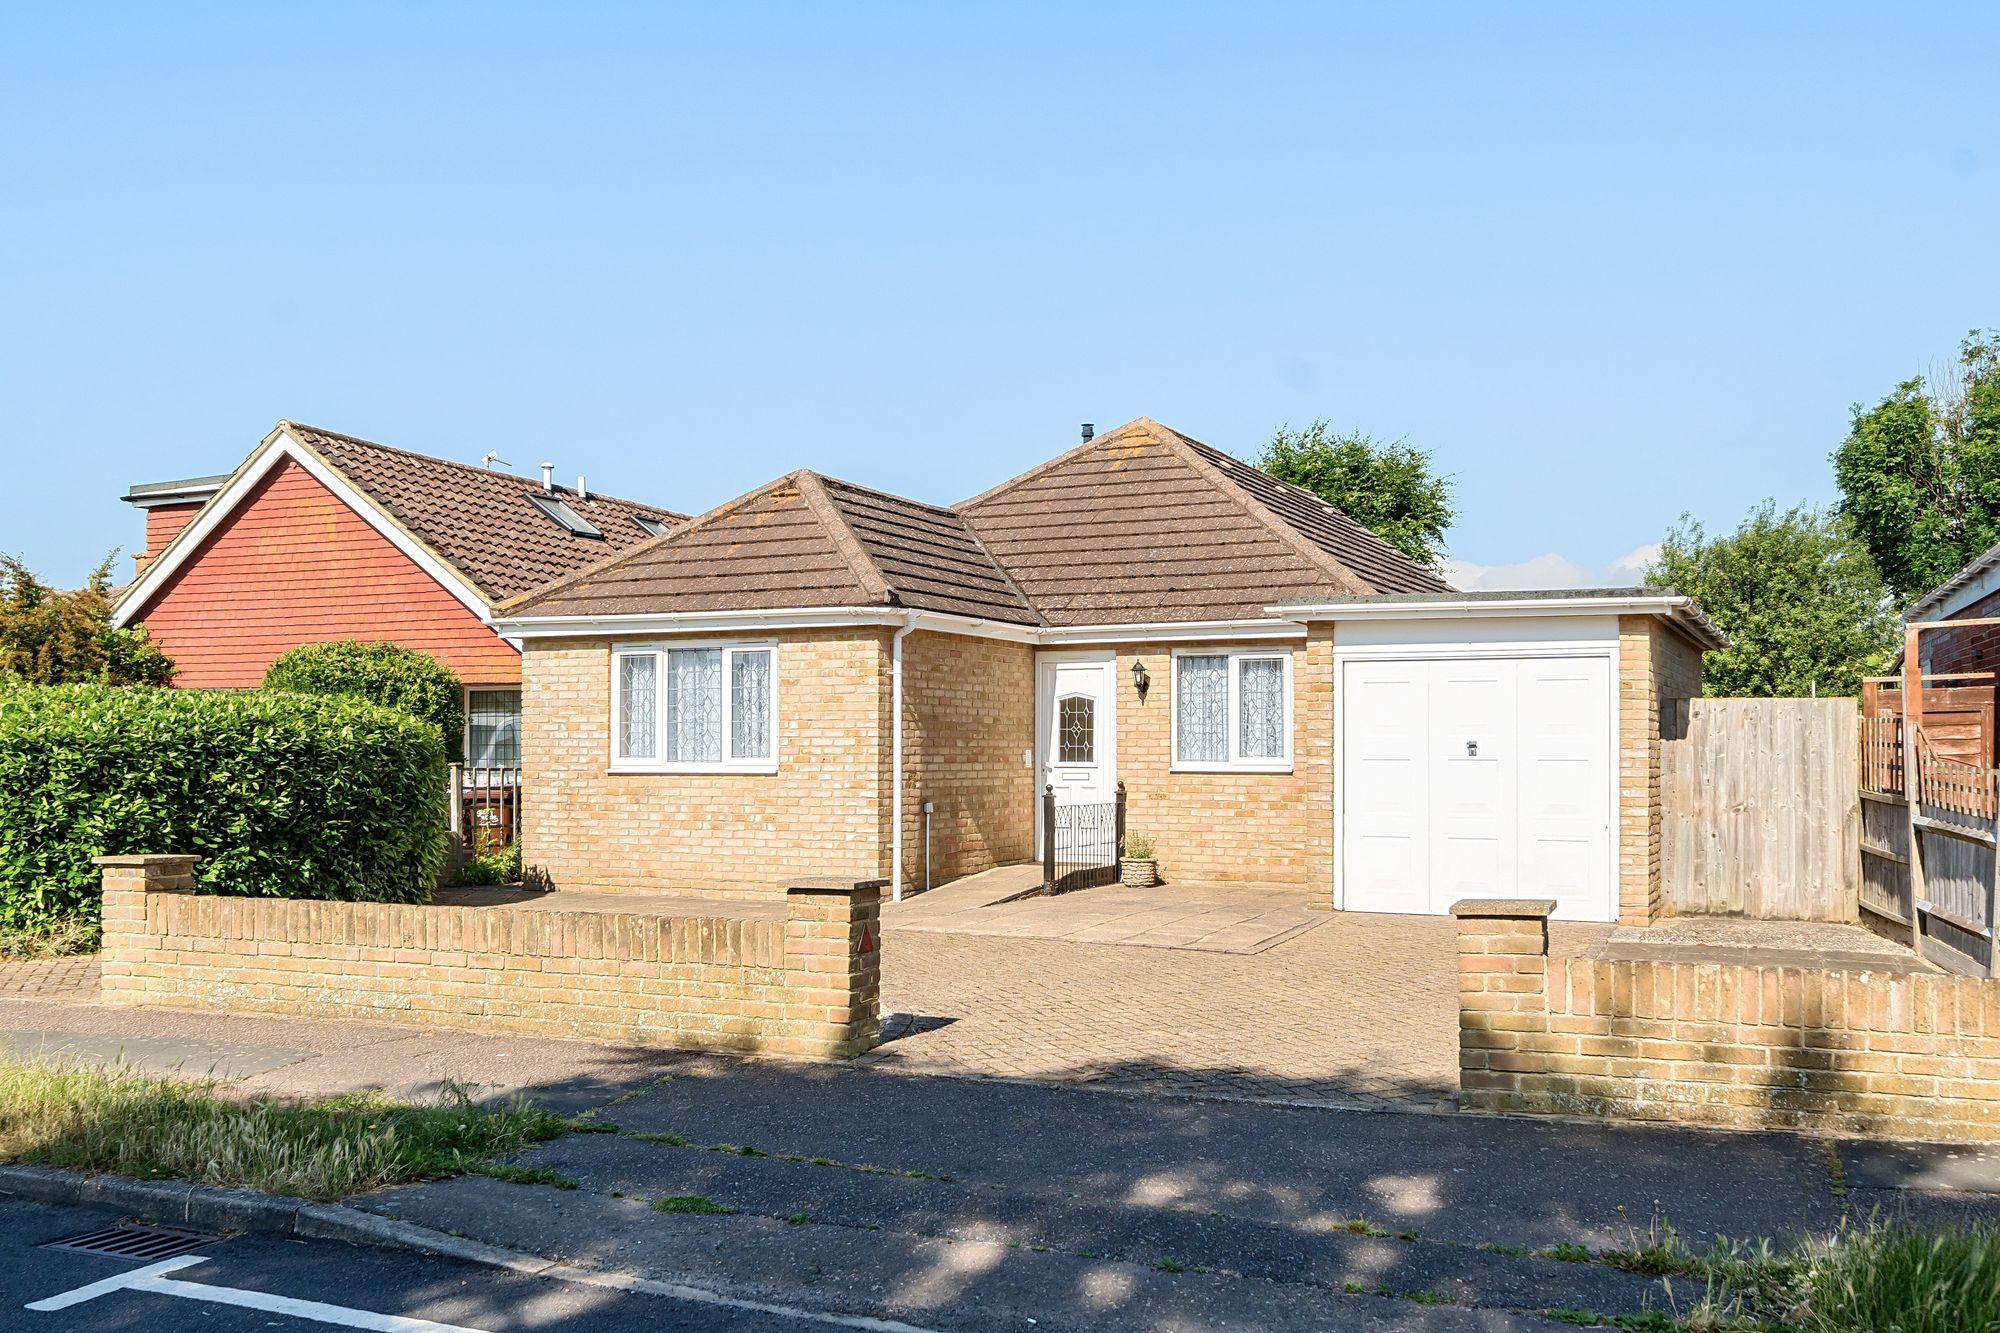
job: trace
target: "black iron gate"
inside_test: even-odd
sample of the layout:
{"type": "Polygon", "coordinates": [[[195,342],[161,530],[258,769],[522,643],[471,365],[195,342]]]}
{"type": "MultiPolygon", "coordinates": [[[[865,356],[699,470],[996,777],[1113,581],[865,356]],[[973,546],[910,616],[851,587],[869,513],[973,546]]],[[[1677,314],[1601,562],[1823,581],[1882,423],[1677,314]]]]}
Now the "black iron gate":
{"type": "Polygon", "coordinates": [[[1041,892],[1051,894],[1117,882],[1125,834],[1126,790],[1120,781],[1114,801],[1080,804],[1058,804],[1053,786],[1046,786],[1041,801],[1041,820],[1044,880],[1041,892]]]}

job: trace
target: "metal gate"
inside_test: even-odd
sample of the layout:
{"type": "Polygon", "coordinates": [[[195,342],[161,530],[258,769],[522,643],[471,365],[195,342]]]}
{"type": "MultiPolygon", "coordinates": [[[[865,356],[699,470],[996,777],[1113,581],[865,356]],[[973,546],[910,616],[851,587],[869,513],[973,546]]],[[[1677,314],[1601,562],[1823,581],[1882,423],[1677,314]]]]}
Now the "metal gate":
{"type": "Polygon", "coordinates": [[[1058,804],[1053,786],[1046,786],[1041,801],[1041,818],[1044,880],[1041,893],[1052,894],[1117,882],[1125,834],[1126,790],[1120,781],[1114,801],[1079,804],[1058,804]]]}

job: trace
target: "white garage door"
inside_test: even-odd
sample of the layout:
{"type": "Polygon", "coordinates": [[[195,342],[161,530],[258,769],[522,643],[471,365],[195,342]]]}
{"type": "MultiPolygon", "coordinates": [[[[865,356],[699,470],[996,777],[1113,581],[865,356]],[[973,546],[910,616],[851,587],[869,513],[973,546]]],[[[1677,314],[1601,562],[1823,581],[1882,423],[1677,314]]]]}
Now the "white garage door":
{"type": "Polygon", "coordinates": [[[1611,756],[1611,671],[1607,656],[1347,661],[1341,676],[1341,819],[1336,852],[1342,859],[1343,904],[1348,910],[1438,914],[1467,896],[1554,898],[1561,918],[1606,921],[1617,917],[1610,847],[1614,789],[1611,756]]]}

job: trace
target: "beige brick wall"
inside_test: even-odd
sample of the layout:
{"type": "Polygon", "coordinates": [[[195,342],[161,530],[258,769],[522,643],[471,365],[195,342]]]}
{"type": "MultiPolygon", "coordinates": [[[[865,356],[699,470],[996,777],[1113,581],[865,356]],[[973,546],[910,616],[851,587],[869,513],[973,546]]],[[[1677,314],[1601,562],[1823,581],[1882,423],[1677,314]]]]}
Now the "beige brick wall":
{"type": "Polygon", "coordinates": [[[1116,648],[1118,763],[1128,794],[1128,831],[1148,835],[1156,845],[1162,876],[1171,881],[1242,881],[1284,884],[1309,889],[1315,906],[1332,909],[1332,626],[1320,623],[1307,640],[1278,645],[1218,641],[1212,644],[1126,644],[1116,648]],[[1292,655],[1294,765],[1291,773],[1188,773],[1171,771],[1172,660],[1175,649],[1246,647],[1286,647],[1292,655]],[[1131,679],[1134,661],[1144,661],[1153,683],[1142,702],[1131,679]]]}
{"type": "Polygon", "coordinates": [[[244,1012],[387,1020],[440,1027],[827,1058],[857,1054],[879,1040],[879,887],[827,883],[803,884],[789,891],[786,920],[639,913],[232,898],[193,895],[184,857],[107,858],[104,874],[103,1003],[124,1006],[175,1005],[244,1012]]]}
{"type": "Polygon", "coordinates": [[[1746,1128],[1774,1127],[1897,1138],[2000,1142],[2000,982],[1977,978],[1792,968],[1548,958],[1545,926],[1539,919],[1503,913],[1460,917],[1461,1104],[1469,1109],[1665,1121],[1746,1128]]]}
{"type": "Polygon", "coordinates": [[[523,860],[559,887],[762,898],[782,891],[786,879],[832,872],[862,877],[888,875],[889,674],[886,630],[793,632],[778,636],[778,761],[776,773],[638,774],[610,773],[610,639],[530,640],[523,655],[523,860]]]}
{"type": "Polygon", "coordinates": [[[1664,913],[1661,871],[1662,809],[1662,717],[1666,705],[1701,694],[1701,651],[1681,633],[1655,616],[1626,616],[1619,619],[1618,745],[1619,751],[1619,919],[1622,924],[1648,925],[1664,913]]]}
{"type": "Polygon", "coordinates": [[[906,889],[921,889],[925,872],[922,803],[934,804],[929,845],[932,886],[998,866],[1034,859],[1036,773],[1022,758],[1034,745],[1035,697],[1034,651],[1029,645],[918,631],[904,639],[904,876],[906,889]]]}

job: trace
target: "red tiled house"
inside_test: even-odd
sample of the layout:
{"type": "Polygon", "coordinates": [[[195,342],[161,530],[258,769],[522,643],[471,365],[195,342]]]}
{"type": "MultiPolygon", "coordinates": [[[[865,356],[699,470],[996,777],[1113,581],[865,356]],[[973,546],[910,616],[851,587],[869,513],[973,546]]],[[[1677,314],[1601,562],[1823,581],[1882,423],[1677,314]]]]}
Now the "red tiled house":
{"type": "Polygon", "coordinates": [[[899,893],[1038,855],[1040,792],[1053,787],[1060,805],[1098,808],[1128,790],[1130,829],[1151,836],[1169,878],[1290,883],[1322,907],[1440,913],[1459,897],[1554,896],[1564,917],[1647,920],[1658,910],[1661,703],[1699,693],[1700,651],[1721,641],[1685,598],[1655,589],[1485,595],[1457,593],[1323,501],[1143,418],[952,508],[924,504],[803,471],[777,479],[658,538],[500,607],[500,630],[522,642],[528,860],[565,886],[763,896],[792,875],[862,872],[890,877],[899,893]]]}
{"type": "MultiPolygon", "coordinates": [[[[2000,704],[2000,624],[1968,624],[1961,628],[1942,627],[1923,630],[1918,643],[1919,664],[1924,675],[1923,734],[1936,754],[1985,767],[2000,764],[2000,725],[1996,725],[1996,704],[2000,704]]],[[[1904,611],[1904,623],[1972,622],[2000,618],[2000,546],[1995,544],[1904,611]]],[[[1870,715],[1900,716],[1901,679],[1888,679],[1864,684],[1864,707],[1870,715]]]]}
{"type": "Polygon", "coordinates": [[[232,475],[136,486],[123,498],[147,511],[147,547],[135,560],[138,573],[113,610],[116,625],[141,623],[179,668],[176,685],[206,688],[255,688],[275,658],[301,644],[333,640],[390,641],[431,654],[450,666],[468,687],[467,762],[509,768],[519,763],[520,651],[495,629],[495,607],[502,601],[646,540],[681,520],[671,511],[391,448],[317,428],[282,421],[232,475]]]}

